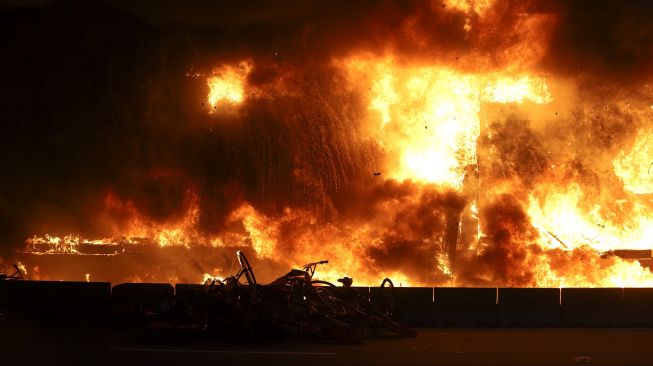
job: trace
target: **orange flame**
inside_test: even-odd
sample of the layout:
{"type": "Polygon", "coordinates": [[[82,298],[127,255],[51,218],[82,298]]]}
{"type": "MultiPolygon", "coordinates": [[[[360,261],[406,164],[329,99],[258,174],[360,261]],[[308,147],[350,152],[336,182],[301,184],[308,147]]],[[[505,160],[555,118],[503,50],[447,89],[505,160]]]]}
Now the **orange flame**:
{"type": "Polygon", "coordinates": [[[227,106],[236,106],[242,103],[246,96],[246,79],[252,68],[252,61],[243,61],[235,65],[224,65],[213,70],[212,75],[207,78],[207,84],[209,88],[208,101],[210,107],[209,114],[217,110],[223,111],[227,106]]]}
{"type": "MultiPolygon", "coordinates": [[[[652,249],[653,211],[651,206],[653,138],[650,128],[640,127],[634,140],[603,152],[610,164],[601,167],[595,186],[583,181],[583,177],[561,173],[557,163],[573,159],[545,151],[552,163],[536,178],[505,176],[491,179],[482,187],[479,159],[482,132],[494,133],[485,123],[488,111],[497,105],[531,116],[550,130],[557,127],[542,114],[573,114],[558,93],[564,88],[553,89],[557,80],[533,70],[546,46],[540,39],[541,27],[551,20],[549,15],[541,14],[517,20],[518,41],[490,57],[471,52],[475,65],[454,66],[443,61],[407,60],[387,55],[356,54],[332,62],[346,77],[348,90],[356,90],[364,105],[359,132],[381,151],[380,167],[382,184],[397,186],[408,192],[375,202],[367,218],[346,219],[337,216],[326,223],[309,209],[287,207],[275,215],[265,213],[246,201],[229,213],[223,228],[209,234],[199,229],[200,208],[198,195],[189,188],[185,215],[162,223],[149,219],[131,202],[109,195],[105,201],[108,208],[122,212],[126,222],[114,223],[113,238],[85,239],[79,235],[34,237],[27,241],[27,253],[84,255],[84,246],[114,245],[117,249],[108,255],[120,255],[131,245],[151,244],[162,250],[177,249],[251,247],[254,263],[289,267],[326,258],[330,264],[317,269],[316,277],[334,282],[344,274],[354,277],[356,285],[377,285],[383,277],[390,277],[399,285],[467,285],[446,250],[446,233],[414,234],[415,218],[401,210],[415,204],[419,216],[433,215],[430,225],[472,234],[468,244],[455,241],[452,252],[460,251],[480,282],[493,285],[562,287],[573,286],[653,286],[653,275],[642,258],[628,259],[601,256],[616,249],[652,249]],[[399,263],[404,266],[385,267],[371,253],[380,252],[398,262],[398,255],[383,240],[395,236],[407,247],[427,247],[429,268],[413,268],[417,253],[399,263]],[[468,200],[462,214],[445,204],[417,205],[425,196],[432,197],[445,191],[468,200]],[[516,217],[488,217],[488,206],[504,194],[515,201],[516,217]],[[516,279],[494,277],[485,260],[496,259],[514,267],[503,269],[516,279]],[[415,277],[417,271],[427,272],[428,276],[415,277]],[[487,59],[497,57],[499,67],[487,59]],[[466,220],[473,228],[462,227],[466,220]]],[[[247,82],[254,63],[250,60],[218,66],[207,78],[209,113],[231,112],[252,96],[272,99],[276,96],[296,97],[302,90],[293,83],[293,71],[255,91],[247,82]]],[[[470,35],[472,24],[485,25],[483,15],[493,10],[493,0],[446,0],[444,4],[465,16],[464,30],[470,35]]],[[[194,274],[203,282],[229,275],[229,268],[212,266],[212,270],[200,269],[194,274]]],[[[647,104],[636,112],[643,121],[651,120],[653,107],[647,104]]],[[[566,140],[563,154],[576,155],[571,142],[566,140]]],[[[563,92],[574,96],[579,92],[571,87],[563,92]]],[[[489,143],[490,154],[497,148],[489,143]]],[[[140,281],[141,273],[132,277],[140,281]]]]}
{"type": "Polygon", "coordinates": [[[389,176],[399,180],[408,179],[447,186],[461,190],[464,177],[470,167],[476,165],[476,141],[480,133],[480,115],[482,103],[522,103],[527,100],[541,104],[552,101],[546,82],[543,78],[529,75],[503,75],[499,73],[481,74],[464,74],[442,66],[426,67],[394,66],[391,58],[379,59],[353,58],[343,62],[352,83],[362,85],[371,84],[369,109],[378,112],[380,123],[371,123],[371,134],[381,142],[391,159],[398,159],[389,163],[389,176]]]}

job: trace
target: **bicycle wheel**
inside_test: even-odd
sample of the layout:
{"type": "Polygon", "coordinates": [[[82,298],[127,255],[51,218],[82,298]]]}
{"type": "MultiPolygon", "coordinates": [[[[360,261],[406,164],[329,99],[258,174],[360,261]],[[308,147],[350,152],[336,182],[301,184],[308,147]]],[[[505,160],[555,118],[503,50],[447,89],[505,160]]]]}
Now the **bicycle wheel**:
{"type": "Polygon", "coordinates": [[[343,315],[347,313],[347,309],[343,301],[336,296],[333,292],[331,288],[336,288],[336,286],[330,282],[318,280],[310,281],[310,287],[314,292],[322,305],[326,306],[331,311],[338,315],[343,315]]]}
{"type": "Polygon", "coordinates": [[[377,306],[383,313],[389,317],[393,317],[395,304],[393,294],[394,285],[390,278],[385,278],[382,282],[380,287],[381,289],[380,293],[380,297],[377,302],[377,306]]]}
{"type": "Polygon", "coordinates": [[[245,256],[241,251],[237,251],[237,258],[249,285],[254,286],[256,285],[256,281],[254,273],[251,266],[245,256]]]}

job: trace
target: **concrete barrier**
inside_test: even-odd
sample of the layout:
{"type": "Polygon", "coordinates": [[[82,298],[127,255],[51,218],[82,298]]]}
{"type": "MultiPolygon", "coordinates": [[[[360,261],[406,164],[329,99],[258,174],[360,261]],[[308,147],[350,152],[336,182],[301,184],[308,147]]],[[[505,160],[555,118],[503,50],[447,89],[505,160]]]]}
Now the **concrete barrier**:
{"type": "Polygon", "coordinates": [[[370,298],[370,287],[335,287],[331,289],[335,295],[341,296],[346,299],[351,296],[359,296],[366,299],[370,298]]]}
{"type": "Polygon", "coordinates": [[[495,327],[498,325],[497,298],[497,288],[435,288],[435,325],[445,327],[495,327]]]}
{"type": "Polygon", "coordinates": [[[20,309],[24,304],[29,305],[29,301],[26,300],[26,296],[24,286],[25,281],[0,281],[0,313],[8,314],[20,309]]]}
{"type": "MultiPolygon", "coordinates": [[[[408,326],[428,327],[434,325],[433,288],[429,287],[397,287],[387,290],[391,291],[395,307],[395,319],[408,326]]],[[[372,301],[377,301],[382,300],[381,288],[377,287],[370,287],[370,297],[372,301]]]]}
{"type": "Polygon", "coordinates": [[[623,319],[623,288],[563,288],[561,291],[561,313],[562,325],[567,326],[600,327],[620,326],[624,324],[623,319]]]}
{"type": "Polygon", "coordinates": [[[205,289],[206,285],[200,284],[176,284],[175,287],[175,296],[178,295],[184,295],[190,292],[194,292],[201,291],[205,289]]]}
{"type": "Polygon", "coordinates": [[[73,282],[51,281],[0,281],[0,311],[7,315],[43,319],[89,320],[106,318],[109,314],[111,301],[111,284],[100,282],[73,282]]]}
{"type": "Polygon", "coordinates": [[[112,304],[114,315],[121,318],[126,318],[137,317],[149,313],[161,313],[170,310],[174,303],[174,290],[173,286],[167,283],[123,283],[113,287],[112,292],[112,304]]]}
{"type": "Polygon", "coordinates": [[[624,313],[624,324],[628,326],[644,326],[648,327],[653,326],[653,288],[624,288],[623,291],[624,313]]]}
{"type": "MultiPolygon", "coordinates": [[[[653,326],[653,288],[567,288],[561,289],[503,288],[397,288],[391,289],[394,299],[397,320],[409,326],[472,327],[502,326],[507,327],[577,326],[590,327],[633,326],[653,326]]],[[[99,319],[107,316],[113,310],[123,314],[139,314],[165,311],[171,308],[176,294],[178,299],[185,294],[202,289],[203,285],[179,284],[174,288],[169,284],[154,284],[132,283],[116,285],[112,291],[110,283],[98,283],[46,281],[0,281],[0,313],[38,319],[99,319]]],[[[381,288],[358,287],[350,288],[337,287],[332,290],[342,295],[351,292],[377,300],[381,298],[381,288]]]]}
{"type": "Polygon", "coordinates": [[[202,293],[206,290],[206,286],[202,284],[176,284],[175,289],[174,304],[179,306],[182,308],[194,302],[197,297],[203,298],[202,293]]]}
{"type": "Polygon", "coordinates": [[[502,327],[548,327],[559,326],[561,323],[560,288],[498,288],[498,311],[499,325],[502,327]]]}

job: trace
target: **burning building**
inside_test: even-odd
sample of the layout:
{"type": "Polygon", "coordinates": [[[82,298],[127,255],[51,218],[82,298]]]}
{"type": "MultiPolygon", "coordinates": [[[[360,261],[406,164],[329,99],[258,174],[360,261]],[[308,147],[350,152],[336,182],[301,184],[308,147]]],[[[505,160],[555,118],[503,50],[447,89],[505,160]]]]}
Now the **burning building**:
{"type": "Polygon", "coordinates": [[[21,260],[36,279],[82,279],[87,273],[97,280],[200,282],[205,274],[222,276],[233,271],[233,249],[245,250],[263,280],[273,278],[290,266],[327,258],[331,267],[321,275],[329,281],[348,273],[359,284],[375,284],[387,276],[404,285],[571,286],[653,286],[653,275],[641,254],[652,250],[652,147],[653,94],[650,62],[653,42],[648,20],[651,5],[627,2],[580,1],[572,2],[461,0],[261,3],[241,5],[200,1],[181,10],[168,3],[114,1],[7,4],[1,13],[11,55],[0,61],[7,74],[2,90],[3,140],[0,208],[3,261],[21,260]]]}

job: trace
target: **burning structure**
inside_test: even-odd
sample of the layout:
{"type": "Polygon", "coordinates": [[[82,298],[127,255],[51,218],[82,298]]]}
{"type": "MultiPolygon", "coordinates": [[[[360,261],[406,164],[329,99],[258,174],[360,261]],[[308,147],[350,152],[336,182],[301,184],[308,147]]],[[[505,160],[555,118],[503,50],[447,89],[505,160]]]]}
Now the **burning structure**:
{"type": "Polygon", "coordinates": [[[330,281],[349,273],[359,285],[375,283],[387,276],[404,285],[579,286],[653,286],[653,277],[640,253],[651,253],[653,175],[651,150],[653,107],[650,61],[653,47],[648,19],[650,4],[583,1],[563,4],[535,1],[466,0],[341,2],[247,5],[200,2],[182,11],[157,2],[155,14],[144,6],[117,1],[84,3],[59,2],[5,7],[2,16],[12,56],[2,61],[4,70],[13,70],[3,88],[3,175],[0,203],[2,259],[23,261],[34,279],[80,279],[87,273],[99,280],[201,282],[204,275],[225,275],[233,249],[245,250],[255,266],[264,262],[271,272],[258,274],[263,280],[276,277],[275,270],[321,258],[329,258],[332,271],[322,275],[330,281]]]}

